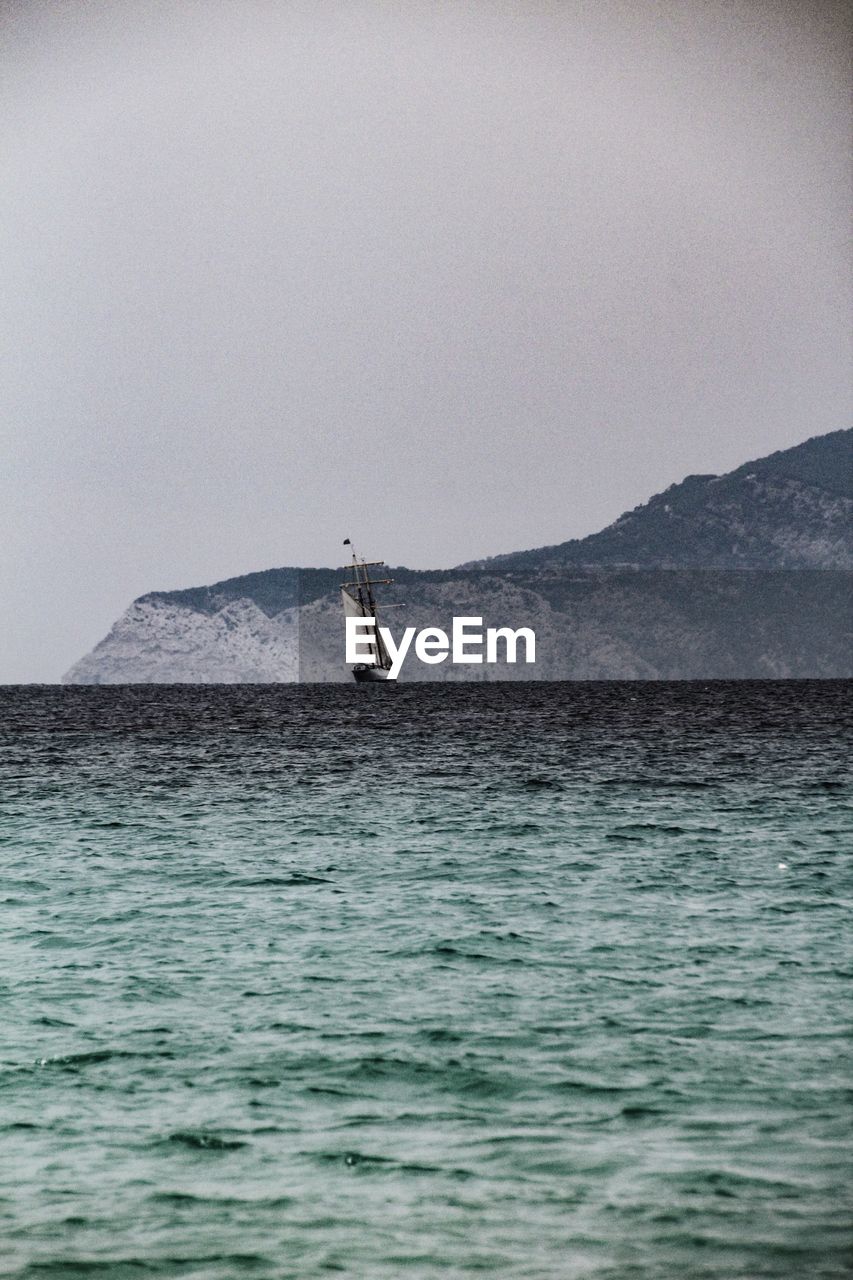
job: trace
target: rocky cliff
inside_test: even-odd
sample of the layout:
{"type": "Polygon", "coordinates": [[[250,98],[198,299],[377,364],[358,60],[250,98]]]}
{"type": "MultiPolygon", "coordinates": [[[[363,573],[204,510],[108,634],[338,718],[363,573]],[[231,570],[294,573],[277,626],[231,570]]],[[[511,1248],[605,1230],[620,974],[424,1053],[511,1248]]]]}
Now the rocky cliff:
{"type": "MultiPolygon", "coordinates": [[[[537,634],[537,664],[486,666],[424,665],[411,656],[403,670],[403,679],[634,679],[815,677],[850,676],[853,585],[853,432],[837,432],[746,465],[723,477],[689,477],[591,537],[444,571],[393,570],[395,584],[385,597],[399,606],[386,617],[396,635],[406,626],[450,626],[453,615],[479,615],[487,626],[531,626],[537,634]]],[[[186,591],[150,594],[134,602],[95,649],[68,671],[67,683],[337,681],[351,678],[344,661],[338,570],[284,568],[269,570],[186,591]]]]}

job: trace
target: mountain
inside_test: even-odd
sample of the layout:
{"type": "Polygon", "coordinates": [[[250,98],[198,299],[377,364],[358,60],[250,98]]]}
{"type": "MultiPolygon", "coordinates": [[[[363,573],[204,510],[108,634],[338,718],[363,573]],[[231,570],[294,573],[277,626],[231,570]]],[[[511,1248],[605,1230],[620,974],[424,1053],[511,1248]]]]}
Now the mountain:
{"type": "MultiPolygon", "coordinates": [[[[449,628],[453,615],[479,615],[487,626],[533,627],[537,637],[536,666],[422,665],[412,656],[402,672],[406,680],[539,679],[684,679],[850,676],[853,672],[850,641],[853,600],[853,431],[838,431],[750,463],[722,477],[692,475],[590,537],[439,571],[391,570],[395,583],[385,598],[398,606],[388,618],[396,635],[404,626],[449,628]]],[[[342,570],[287,568],[264,571],[180,591],[151,593],[134,602],[96,647],[65,675],[66,683],[350,681],[344,658],[339,588],[342,570]]]]}
{"type": "Polygon", "coordinates": [[[812,438],[797,446],[745,464],[724,476],[692,475],[624,515],[602,531],[579,540],[469,563],[465,568],[532,568],[576,566],[611,566],[740,569],[853,568],[853,429],[812,438]]]}

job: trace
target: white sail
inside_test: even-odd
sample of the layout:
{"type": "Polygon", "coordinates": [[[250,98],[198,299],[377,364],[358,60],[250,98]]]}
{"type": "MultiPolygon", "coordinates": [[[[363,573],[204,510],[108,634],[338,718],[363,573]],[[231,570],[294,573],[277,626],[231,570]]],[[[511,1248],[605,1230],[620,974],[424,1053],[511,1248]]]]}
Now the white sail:
{"type": "MultiPolygon", "coordinates": [[[[363,632],[362,649],[369,653],[371,663],[385,670],[390,669],[391,661],[378,630],[379,625],[377,620],[374,632],[375,639],[371,637],[368,631],[363,632]]],[[[362,618],[375,617],[366,602],[357,598],[358,587],[341,586],[341,592],[345,616],[362,618]]]]}
{"type": "Polygon", "coordinates": [[[345,616],[354,617],[363,617],[372,616],[366,606],[359,601],[357,597],[350,593],[350,589],[342,585],[341,590],[345,616]]]}
{"type": "MultiPolygon", "coordinates": [[[[372,589],[376,582],[369,577],[369,569],[372,565],[384,563],[360,561],[353,551],[352,570],[355,580],[340,586],[345,617],[374,619],[375,625],[373,636],[368,631],[363,636],[362,647],[370,656],[352,669],[357,680],[383,678],[393,664],[380,634],[375,600],[372,589]]],[[[391,579],[379,579],[383,583],[389,583],[391,579]]]]}

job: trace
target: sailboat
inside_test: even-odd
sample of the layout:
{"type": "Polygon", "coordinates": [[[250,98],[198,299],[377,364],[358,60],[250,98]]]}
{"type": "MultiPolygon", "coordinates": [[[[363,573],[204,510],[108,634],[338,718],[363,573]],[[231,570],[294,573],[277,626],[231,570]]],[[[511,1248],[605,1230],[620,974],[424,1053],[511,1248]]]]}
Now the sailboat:
{"type": "MultiPolygon", "coordinates": [[[[371,682],[387,680],[392,661],[380,634],[377,613],[377,605],[373,590],[373,586],[390,584],[394,579],[371,579],[369,569],[384,565],[384,561],[369,562],[358,559],[353,549],[352,560],[353,580],[340,585],[345,617],[374,618],[376,622],[374,639],[369,639],[366,631],[362,644],[372,655],[372,662],[358,663],[351,668],[356,682],[371,682]]],[[[344,545],[353,545],[346,538],[344,545]]]]}

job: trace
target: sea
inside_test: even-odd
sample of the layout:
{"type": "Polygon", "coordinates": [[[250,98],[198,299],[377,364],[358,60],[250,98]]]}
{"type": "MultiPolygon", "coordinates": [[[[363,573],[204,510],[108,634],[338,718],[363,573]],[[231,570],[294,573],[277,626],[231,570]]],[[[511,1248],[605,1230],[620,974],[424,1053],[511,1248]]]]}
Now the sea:
{"type": "Polygon", "coordinates": [[[518,683],[486,684],[24,687],[0,689],[0,1273],[3,1277],[216,1280],[443,1280],[472,1277],[536,1280],[806,1280],[853,1275],[851,1026],[853,978],[850,686],[842,682],[518,683]]]}

